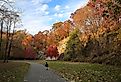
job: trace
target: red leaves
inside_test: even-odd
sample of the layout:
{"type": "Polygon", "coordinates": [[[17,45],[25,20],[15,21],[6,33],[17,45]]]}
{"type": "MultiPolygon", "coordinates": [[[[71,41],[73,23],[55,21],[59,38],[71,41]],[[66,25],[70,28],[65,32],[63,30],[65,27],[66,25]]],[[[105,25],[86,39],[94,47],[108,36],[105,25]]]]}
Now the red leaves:
{"type": "Polygon", "coordinates": [[[58,57],[59,53],[58,55],[58,50],[56,46],[54,45],[50,45],[47,50],[47,55],[45,56],[50,57],[52,58],[53,57],[58,57]]]}
{"type": "Polygon", "coordinates": [[[90,2],[86,5],[91,7],[94,8],[95,6],[95,4],[91,2],[90,2]]]}
{"type": "Polygon", "coordinates": [[[25,58],[30,59],[36,59],[36,54],[33,48],[31,47],[29,47],[25,49],[25,58]]]}

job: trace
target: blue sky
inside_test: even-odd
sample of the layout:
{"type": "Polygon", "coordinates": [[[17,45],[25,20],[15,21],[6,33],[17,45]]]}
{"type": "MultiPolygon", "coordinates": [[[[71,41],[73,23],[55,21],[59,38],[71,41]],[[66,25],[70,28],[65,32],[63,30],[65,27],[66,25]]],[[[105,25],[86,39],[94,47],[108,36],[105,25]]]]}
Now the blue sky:
{"type": "Polygon", "coordinates": [[[48,30],[51,29],[52,24],[60,21],[64,21],[68,19],[69,19],[71,13],[72,13],[77,9],[85,5],[88,1],[89,0],[16,0],[15,3],[16,7],[20,10],[22,11],[22,15],[21,16],[23,27],[20,29],[27,29],[28,32],[32,34],[35,34],[39,32],[40,31],[48,30]]]}

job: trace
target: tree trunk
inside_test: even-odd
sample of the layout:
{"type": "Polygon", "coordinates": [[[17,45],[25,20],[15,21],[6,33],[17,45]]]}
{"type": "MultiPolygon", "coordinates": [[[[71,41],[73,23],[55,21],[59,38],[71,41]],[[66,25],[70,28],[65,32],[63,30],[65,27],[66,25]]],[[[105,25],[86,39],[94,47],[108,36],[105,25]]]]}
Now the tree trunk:
{"type": "Polygon", "coordinates": [[[6,39],[6,43],[5,52],[4,56],[5,54],[4,59],[4,64],[6,62],[7,58],[8,47],[9,41],[9,30],[10,24],[9,26],[9,22],[8,20],[7,26],[7,30],[6,39]]]}
{"type": "Polygon", "coordinates": [[[2,49],[2,40],[3,28],[3,20],[1,20],[1,29],[0,33],[1,31],[0,35],[1,33],[0,40],[0,54],[3,59],[3,54],[1,53],[2,49]]]}
{"type": "MultiPolygon", "coordinates": [[[[10,56],[12,46],[13,38],[15,31],[15,26],[16,22],[14,22],[13,32],[11,38],[9,45],[7,57],[8,59],[10,56]]],[[[10,35],[9,36],[10,38],[10,35]]]]}

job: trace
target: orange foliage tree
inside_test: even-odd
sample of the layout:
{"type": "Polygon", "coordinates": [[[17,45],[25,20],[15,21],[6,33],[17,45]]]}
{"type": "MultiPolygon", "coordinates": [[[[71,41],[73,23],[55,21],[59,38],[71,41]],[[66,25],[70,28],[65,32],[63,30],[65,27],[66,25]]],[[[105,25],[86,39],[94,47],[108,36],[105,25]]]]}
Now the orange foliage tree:
{"type": "Polygon", "coordinates": [[[50,57],[51,58],[55,57],[55,58],[59,56],[57,46],[55,45],[51,45],[47,48],[46,57],[50,57]]]}

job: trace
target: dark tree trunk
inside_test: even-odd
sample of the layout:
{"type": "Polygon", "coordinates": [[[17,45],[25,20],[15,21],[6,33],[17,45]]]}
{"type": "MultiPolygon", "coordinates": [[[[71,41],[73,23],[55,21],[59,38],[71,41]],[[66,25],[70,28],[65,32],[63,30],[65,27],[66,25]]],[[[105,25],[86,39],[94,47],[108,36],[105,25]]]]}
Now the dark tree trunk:
{"type": "MultiPolygon", "coordinates": [[[[15,26],[16,22],[14,22],[14,26],[13,31],[9,45],[7,57],[8,59],[10,56],[11,50],[13,41],[13,37],[15,32],[15,26]]],[[[9,36],[10,38],[10,34],[9,32],[9,36]]]]}
{"type": "Polygon", "coordinates": [[[8,50],[8,54],[7,56],[9,59],[10,55],[12,46],[13,39],[14,31],[13,29],[13,34],[12,34],[9,46],[8,50]]]}
{"type": "Polygon", "coordinates": [[[5,54],[4,59],[4,64],[6,62],[7,58],[8,47],[9,41],[9,21],[7,24],[7,30],[6,39],[6,43],[5,52],[4,56],[5,54]]]}
{"type": "Polygon", "coordinates": [[[0,40],[0,54],[3,59],[3,54],[1,53],[2,49],[2,40],[3,28],[3,20],[1,20],[1,29],[0,33],[1,31],[0,35],[1,33],[0,40]]]}
{"type": "Polygon", "coordinates": [[[8,20],[7,27],[7,31],[6,40],[6,44],[5,53],[4,62],[6,62],[7,61],[8,63],[8,58],[9,56],[8,55],[10,43],[11,42],[10,37],[11,24],[13,22],[10,20],[8,20]]]}

